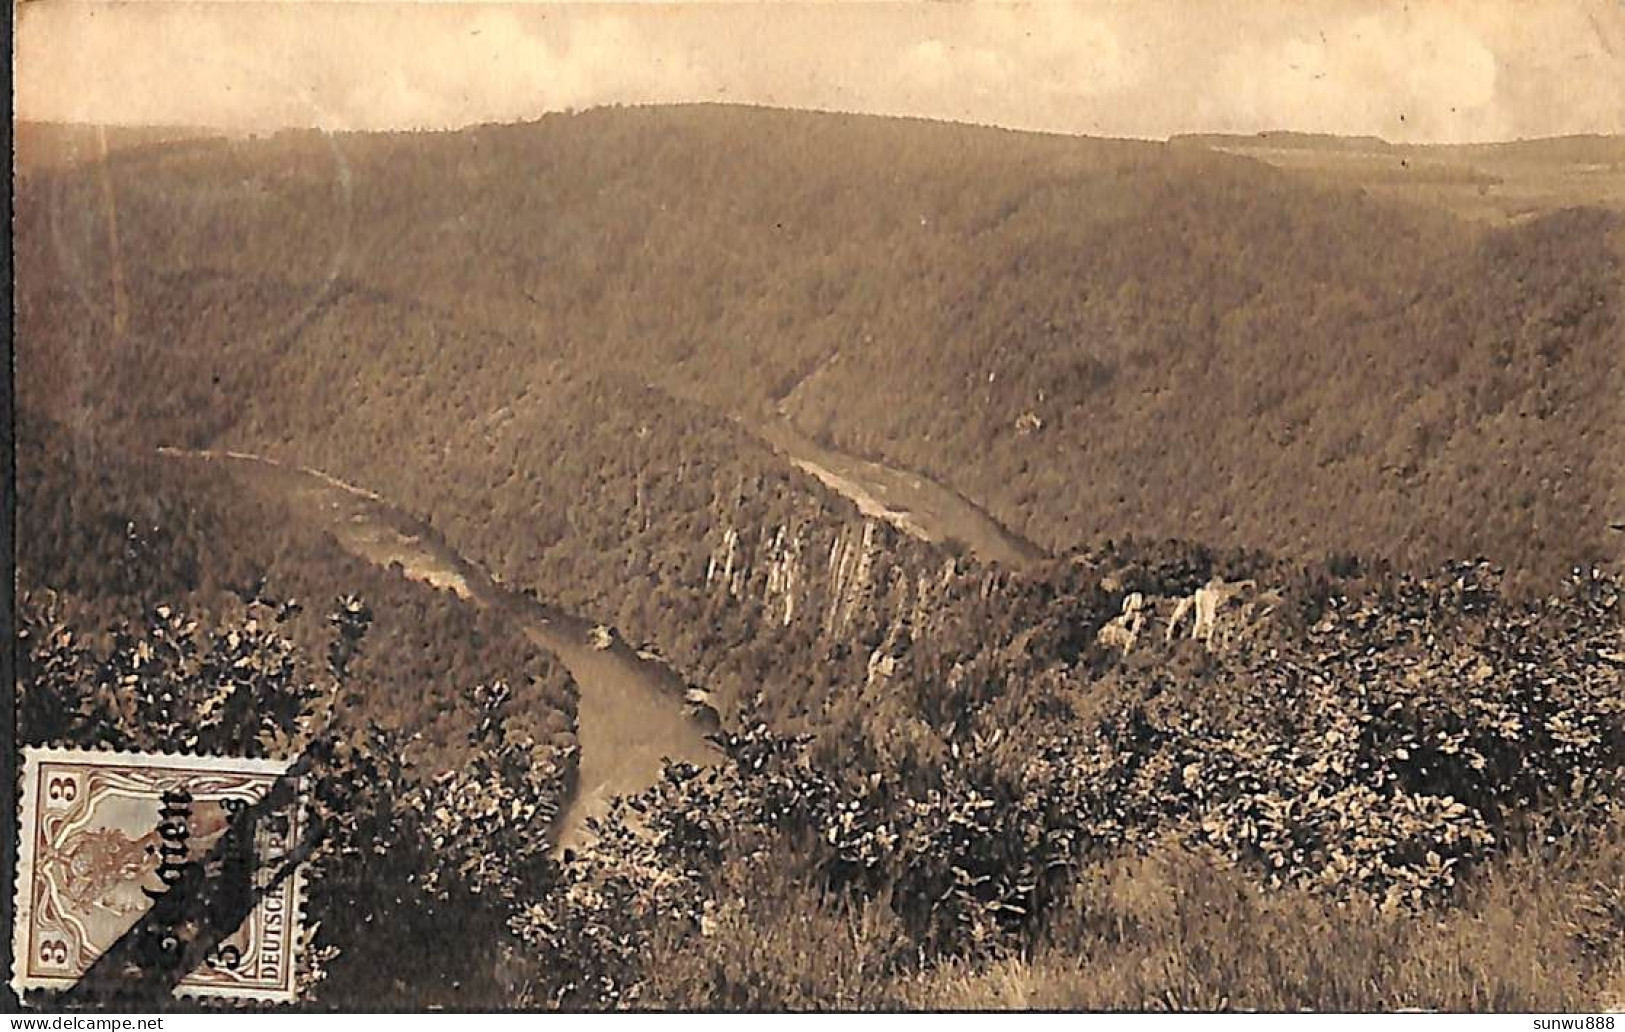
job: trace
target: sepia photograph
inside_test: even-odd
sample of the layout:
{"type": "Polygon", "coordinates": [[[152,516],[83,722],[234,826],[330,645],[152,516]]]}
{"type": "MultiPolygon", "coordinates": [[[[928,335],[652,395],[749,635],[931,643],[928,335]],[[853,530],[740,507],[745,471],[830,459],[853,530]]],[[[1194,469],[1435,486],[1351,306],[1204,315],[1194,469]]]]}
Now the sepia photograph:
{"type": "Polygon", "coordinates": [[[1508,1028],[1609,1031],[1625,1020],[1625,0],[844,0],[644,3],[13,0],[4,616],[4,1007],[13,1028],[158,1030],[381,1013],[668,1015],[1058,1013],[1123,1024],[1215,1024],[1214,1015],[1494,1016],[1508,1028]]]}

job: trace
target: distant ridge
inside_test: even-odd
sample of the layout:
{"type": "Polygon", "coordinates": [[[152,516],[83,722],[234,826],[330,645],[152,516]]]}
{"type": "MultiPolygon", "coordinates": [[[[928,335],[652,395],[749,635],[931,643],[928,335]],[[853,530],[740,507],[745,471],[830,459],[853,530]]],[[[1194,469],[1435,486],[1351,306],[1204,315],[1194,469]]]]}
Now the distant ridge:
{"type": "Polygon", "coordinates": [[[218,129],[178,126],[103,126],[63,123],[22,121],[14,126],[14,145],[16,168],[23,173],[49,168],[68,167],[94,159],[100,152],[99,132],[104,134],[108,153],[166,144],[239,138],[243,135],[218,129]]]}
{"type": "Polygon", "coordinates": [[[1462,143],[1435,143],[1393,142],[1374,135],[1345,136],[1286,130],[1245,134],[1182,133],[1169,138],[1169,144],[1196,145],[1219,149],[1243,150],[1268,148],[1326,152],[1368,152],[1375,151],[1414,154],[1535,159],[1545,162],[1625,161],[1625,135],[1577,134],[1516,140],[1462,143]]]}
{"type": "Polygon", "coordinates": [[[1275,130],[1251,134],[1201,133],[1176,134],[1168,139],[1171,144],[1196,144],[1225,147],[1270,146],[1291,146],[1327,150],[1384,149],[1395,145],[1379,137],[1370,135],[1345,136],[1288,130],[1275,130]]]}

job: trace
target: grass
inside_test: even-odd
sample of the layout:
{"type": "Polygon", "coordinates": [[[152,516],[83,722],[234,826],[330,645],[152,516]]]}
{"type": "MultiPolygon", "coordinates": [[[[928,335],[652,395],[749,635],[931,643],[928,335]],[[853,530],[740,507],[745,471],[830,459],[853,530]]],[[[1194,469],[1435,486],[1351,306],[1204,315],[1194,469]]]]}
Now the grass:
{"type": "Polygon", "coordinates": [[[1625,910],[1600,917],[1596,910],[1625,883],[1625,826],[1615,825],[1546,859],[1523,852],[1485,869],[1457,906],[1436,915],[1375,914],[1363,907],[1338,905],[1297,892],[1266,892],[1245,877],[1174,847],[1110,864],[1083,885],[1045,944],[1030,955],[982,967],[950,966],[914,978],[904,995],[909,1007],[1121,1010],[1389,1011],[1408,1008],[1472,1012],[1593,1011],[1618,998],[1625,972],[1625,910]]]}
{"type": "Polygon", "coordinates": [[[747,1011],[894,1010],[907,1006],[899,976],[917,963],[898,921],[883,900],[860,902],[824,894],[799,870],[795,858],[780,849],[760,859],[724,863],[720,897],[728,900],[708,917],[700,935],[675,935],[657,943],[650,960],[644,1005],[662,1009],[747,1011]]]}
{"type": "Polygon", "coordinates": [[[1084,877],[1041,941],[1021,955],[922,966],[881,901],[861,903],[821,894],[796,873],[792,857],[730,865],[723,895],[733,901],[716,912],[702,936],[671,937],[653,951],[645,1006],[694,1010],[809,1010],[816,1009],[1361,1012],[1413,1009],[1459,1012],[1593,1012],[1625,1001],[1625,820],[1541,849],[1522,849],[1479,871],[1454,907],[1428,915],[1376,913],[1362,904],[1341,905],[1294,890],[1274,891],[1175,844],[1104,863],[1084,877]]]}

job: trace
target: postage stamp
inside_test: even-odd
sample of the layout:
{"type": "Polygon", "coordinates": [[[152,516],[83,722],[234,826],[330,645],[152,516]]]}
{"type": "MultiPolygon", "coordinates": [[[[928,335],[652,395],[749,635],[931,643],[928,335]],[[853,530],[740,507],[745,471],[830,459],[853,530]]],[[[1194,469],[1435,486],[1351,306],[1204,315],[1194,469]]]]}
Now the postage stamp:
{"type": "MultiPolygon", "coordinates": [[[[225,863],[234,816],[259,803],[288,769],[290,761],[27,747],[23,752],[12,984],[17,989],[69,989],[138,922],[173,909],[189,868],[225,863]]],[[[300,936],[299,871],[271,881],[262,874],[296,848],[300,818],[296,809],[291,815],[253,824],[250,856],[236,858],[244,883],[246,915],[210,950],[205,961],[178,980],[176,995],[282,1002],[295,999],[295,967],[300,936]]]]}

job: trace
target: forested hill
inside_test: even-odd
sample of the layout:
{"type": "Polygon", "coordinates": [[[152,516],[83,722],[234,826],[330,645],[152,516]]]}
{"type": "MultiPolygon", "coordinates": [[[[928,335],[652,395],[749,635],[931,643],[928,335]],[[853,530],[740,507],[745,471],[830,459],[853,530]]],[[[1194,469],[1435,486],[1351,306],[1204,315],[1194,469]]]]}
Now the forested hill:
{"type": "MultiPolygon", "coordinates": [[[[530,370],[562,364],[632,374],[731,412],[763,414],[780,405],[825,441],[933,475],[1058,553],[1113,535],[1175,536],[1308,558],[1343,549],[1429,567],[1449,557],[1485,555],[1541,580],[1620,552],[1622,421],[1621,216],[1584,206],[1494,225],[1195,146],[1064,138],[892,119],[708,107],[598,111],[454,133],[324,136],[314,133],[116,152],[107,165],[25,183],[18,207],[23,383],[82,392],[108,354],[162,348],[156,396],[186,389],[194,434],[218,433],[252,396],[276,419],[278,355],[297,337],[335,324],[318,310],[342,294],[398,313],[314,343],[343,353],[342,375],[361,385],[401,358],[399,338],[427,332],[412,311],[439,311],[460,327],[456,340],[414,346],[414,391],[456,390],[477,413],[498,413],[530,370]],[[27,365],[29,350],[73,343],[96,361],[27,365]],[[109,194],[115,198],[119,262],[109,257],[109,194]]],[[[397,405],[356,388],[356,403],[397,405]]]]}

